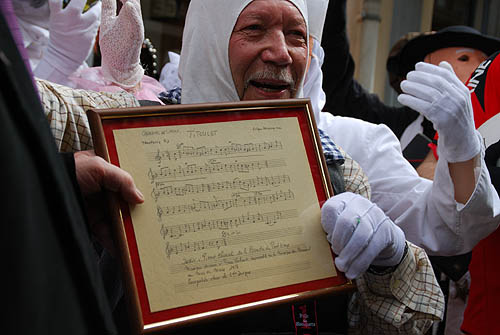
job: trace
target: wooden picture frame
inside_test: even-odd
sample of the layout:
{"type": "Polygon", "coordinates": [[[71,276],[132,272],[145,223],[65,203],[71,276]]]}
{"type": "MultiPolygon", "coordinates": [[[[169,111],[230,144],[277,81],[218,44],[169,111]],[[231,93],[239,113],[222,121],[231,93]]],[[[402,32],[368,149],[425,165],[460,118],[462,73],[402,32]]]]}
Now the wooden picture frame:
{"type": "Polygon", "coordinates": [[[144,205],[131,206],[110,196],[110,203],[115,223],[114,228],[126,278],[126,290],[137,333],[153,332],[243,311],[325,295],[352,291],[354,285],[335,269],[334,258],[320,223],[320,207],[333,193],[309,99],[289,99],[271,101],[141,107],[137,108],[87,111],[96,153],[107,161],[129,171],[145,197],[144,205]]]}

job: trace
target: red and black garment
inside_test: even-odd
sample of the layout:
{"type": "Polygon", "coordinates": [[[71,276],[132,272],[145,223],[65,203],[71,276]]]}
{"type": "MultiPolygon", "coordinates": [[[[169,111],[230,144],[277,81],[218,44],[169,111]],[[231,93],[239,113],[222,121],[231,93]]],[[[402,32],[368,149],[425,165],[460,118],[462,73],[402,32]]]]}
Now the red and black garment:
{"type": "MultiPolygon", "coordinates": [[[[498,312],[500,308],[500,268],[497,261],[500,256],[500,229],[497,230],[483,240],[473,249],[471,262],[469,266],[471,277],[471,284],[468,301],[464,316],[464,320],[461,329],[466,334],[500,334],[500,323],[498,319],[498,312]]],[[[500,51],[491,56],[476,69],[466,85],[471,89],[471,96],[476,127],[478,128],[491,118],[500,112],[500,51]]],[[[500,193],[500,168],[496,164],[500,156],[500,140],[487,148],[485,159],[495,189],[500,193]]]]}

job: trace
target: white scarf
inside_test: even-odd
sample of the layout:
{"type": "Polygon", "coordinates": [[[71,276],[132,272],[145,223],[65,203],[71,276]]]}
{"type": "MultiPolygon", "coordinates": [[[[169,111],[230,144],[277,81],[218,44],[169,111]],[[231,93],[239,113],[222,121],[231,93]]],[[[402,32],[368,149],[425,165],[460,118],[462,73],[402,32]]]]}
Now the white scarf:
{"type": "MultiPolygon", "coordinates": [[[[181,57],[179,67],[179,75],[182,81],[182,104],[192,103],[238,101],[240,100],[232,78],[229,61],[228,52],[229,41],[236,22],[241,12],[253,0],[191,0],[188,10],[183,35],[181,57]]],[[[307,10],[305,0],[288,0],[296,6],[304,18],[307,18],[307,10]]],[[[302,84],[297,89],[297,97],[302,97],[302,84]]]]}
{"type": "Polygon", "coordinates": [[[309,27],[309,32],[312,37],[319,42],[321,42],[323,31],[329,0],[306,0],[307,2],[308,19],[309,27]]]}
{"type": "Polygon", "coordinates": [[[312,51],[313,55],[304,83],[303,91],[304,97],[310,97],[312,107],[316,121],[319,123],[320,118],[320,114],[322,110],[326,103],[326,97],[325,93],[322,88],[323,76],[321,67],[323,63],[324,57],[324,52],[319,42],[315,38],[313,41],[312,51]]]}
{"type": "Polygon", "coordinates": [[[311,99],[311,103],[315,118],[318,123],[320,119],[320,113],[325,105],[326,101],[326,96],[322,88],[323,76],[321,67],[324,59],[324,52],[320,44],[323,32],[329,0],[307,0],[308,17],[310,34],[313,38],[312,52],[313,56],[304,83],[304,97],[308,97],[311,99]]]}

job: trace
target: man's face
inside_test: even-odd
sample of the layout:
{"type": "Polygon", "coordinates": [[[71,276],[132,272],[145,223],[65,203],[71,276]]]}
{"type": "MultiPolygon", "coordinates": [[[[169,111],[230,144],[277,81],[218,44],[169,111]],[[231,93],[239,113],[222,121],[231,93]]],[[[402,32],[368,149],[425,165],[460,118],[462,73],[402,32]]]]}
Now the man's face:
{"type": "Polygon", "coordinates": [[[236,89],[241,100],[279,99],[295,97],[296,91],[305,71],[308,59],[306,24],[298,9],[290,2],[285,0],[253,0],[240,14],[233,30],[229,43],[229,61],[233,79],[236,89]]]}
{"type": "Polygon", "coordinates": [[[446,48],[440,49],[429,54],[425,57],[424,61],[438,66],[441,61],[446,61],[451,64],[458,78],[465,84],[470,76],[480,63],[486,59],[487,57],[482,51],[463,47],[450,47],[446,48]]]}

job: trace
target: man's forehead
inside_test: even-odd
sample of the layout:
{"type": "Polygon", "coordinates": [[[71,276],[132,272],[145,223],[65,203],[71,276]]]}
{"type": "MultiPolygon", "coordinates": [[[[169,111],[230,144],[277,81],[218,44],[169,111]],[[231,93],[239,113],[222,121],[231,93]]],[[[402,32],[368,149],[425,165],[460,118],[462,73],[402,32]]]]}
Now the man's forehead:
{"type": "Polygon", "coordinates": [[[245,19],[255,19],[260,20],[264,19],[269,18],[274,14],[276,14],[275,10],[279,10],[280,12],[284,12],[284,8],[278,8],[278,6],[272,6],[278,3],[282,4],[286,4],[289,10],[286,11],[286,18],[289,24],[296,25],[305,25],[305,20],[300,11],[295,5],[295,4],[288,0],[253,0],[247,5],[239,15],[238,20],[242,18],[245,19]]]}

